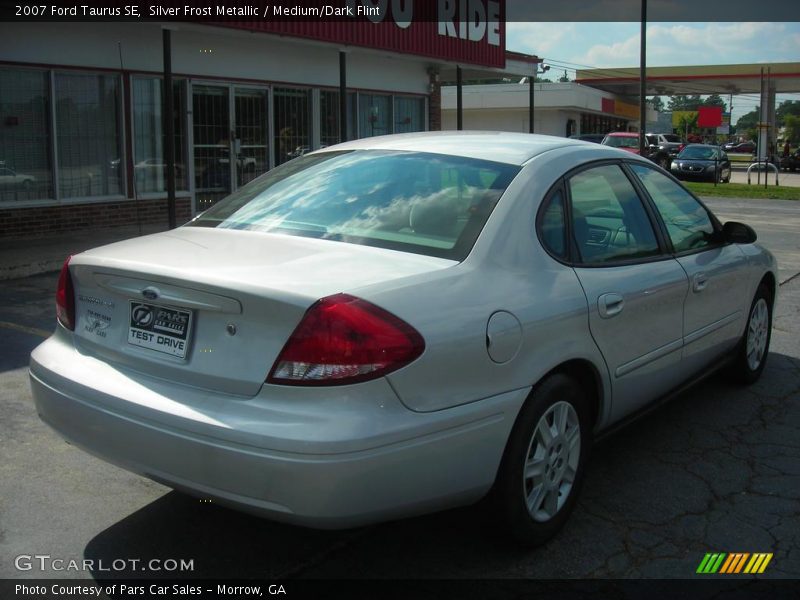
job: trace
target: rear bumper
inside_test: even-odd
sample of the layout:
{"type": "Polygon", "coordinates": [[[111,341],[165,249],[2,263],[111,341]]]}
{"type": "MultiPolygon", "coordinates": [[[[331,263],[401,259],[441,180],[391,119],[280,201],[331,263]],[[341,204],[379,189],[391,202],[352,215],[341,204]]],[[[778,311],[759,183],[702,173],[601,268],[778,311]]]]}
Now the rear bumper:
{"type": "Polygon", "coordinates": [[[111,463],[179,489],[273,519],[319,528],[342,528],[469,503],[481,497],[492,485],[509,432],[528,390],[518,390],[459,407],[433,413],[415,413],[402,406],[384,380],[339,388],[294,389],[267,385],[256,398],[229,397],[124,372],[76,351],[67,332],[59,332],[32,352],[30,373],[33,395],[40,417],[68,441],[111,463]]]}

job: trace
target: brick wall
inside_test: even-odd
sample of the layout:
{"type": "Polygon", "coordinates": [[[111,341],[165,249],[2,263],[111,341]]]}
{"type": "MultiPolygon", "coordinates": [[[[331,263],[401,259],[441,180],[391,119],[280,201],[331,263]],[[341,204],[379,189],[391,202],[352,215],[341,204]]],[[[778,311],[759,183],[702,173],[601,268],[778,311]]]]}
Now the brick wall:
{"type": "MultiPolygon", "coordinates": [[[[167,206],[167,199],[140,199],[101,203],[80,204],[44,207],[16,208],[0,210],[0,238],[32,238],[85,229],[135,225],[139,222],[143,224],[168,223],[167,206]]],[[[188,221],[191,214],[189,198],[177,198],[176,203],[176,217],[179,225],[188,221]]]]}

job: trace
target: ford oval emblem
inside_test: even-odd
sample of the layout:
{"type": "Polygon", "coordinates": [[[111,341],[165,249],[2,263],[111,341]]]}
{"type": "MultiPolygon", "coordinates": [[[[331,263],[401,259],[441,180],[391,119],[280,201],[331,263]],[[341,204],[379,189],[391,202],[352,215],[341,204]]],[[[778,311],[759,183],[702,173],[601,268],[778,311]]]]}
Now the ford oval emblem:
{"type": "Polygon", "coordinates": [[[159,296],[159,291],[155,288],[149,287],[142,290],[142,295],[147,299],[152,300],[156,300],[159,296]]]}

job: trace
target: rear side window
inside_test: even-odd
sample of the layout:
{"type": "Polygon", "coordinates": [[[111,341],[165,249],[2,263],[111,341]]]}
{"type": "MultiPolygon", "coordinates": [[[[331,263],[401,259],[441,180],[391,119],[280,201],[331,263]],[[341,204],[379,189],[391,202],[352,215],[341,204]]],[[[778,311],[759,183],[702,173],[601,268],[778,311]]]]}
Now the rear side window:
{"type": "Polygon", "coordinates": [[[197,226],[252,230],[326,239],[387,248],[458,260],[466,257],[503,192],[519,171],[519,166],[454,156],[414,152],[375,150],[328,152],[305,156],[289,162],[254,180],[204,213],[190,225],[197,226]]]}
{"type": "Polygon", "coordinates": [[[641,200],[630,182],[618,165],[604,165],[582,171],[571,177],[568,184],[570,189],[572,229],[574,240],[582,263],[592,265],[634,260],[658,255],[660,251],[656,236],[641,200]]]}
{"type": "Polygon", "coordinates": [[[665,225],[675,252],[679,253],[703,248],[714,243],[715,228],[707,210],[690,194],[677,183],[657,171],[641,165],[630,165],[634,173],[638,176],[654,203],[665,225]]]}
{"type": "Polygon", "coordinates": [[[543,205],[540,214],[539,228],[541,240],[546,249],[553,255],[562,259],[567,259],[567,253],[564,200],[562,191],[559,189],[548,198],[543,205]]]}

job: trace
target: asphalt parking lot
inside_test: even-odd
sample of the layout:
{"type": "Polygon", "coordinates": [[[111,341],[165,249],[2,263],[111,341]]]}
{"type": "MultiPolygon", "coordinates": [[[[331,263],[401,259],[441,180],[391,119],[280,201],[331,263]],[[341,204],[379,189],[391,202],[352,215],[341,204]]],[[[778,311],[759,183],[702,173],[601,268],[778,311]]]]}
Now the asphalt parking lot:
{"type": "MultiPolygon", "coordinates": [[[[161,559],[193,560],[194,571],[167,575],[183,577],[334,578],[692,578],[706,552],[771,552],[775,555],[762,577],[800,577],[800,234],[800,202],[713,199],[708,202],[722,219],[749,222],[778,257],[782,282],[773,331],[772,350],[763,378],[750,388],[739,388],[718,374],[597,445],[578,507],[564,530],[545,547],[525,552],[503,541],[477,506],[343,532],[321,532],[276,524],[198,501],[104,463],[64,443],[38,419],[31,400],[26,369],[29,352],[54,325],[52,299],[57,273],[0,282],[0,449],[0,578],[37,577],[90,577],[104,574],[91,571],[16,570],[14,556],[41,554],[68,560],[161,559]]],[[[159,576],[165,573],[130,571],[118,575],[159,576]]]]}

